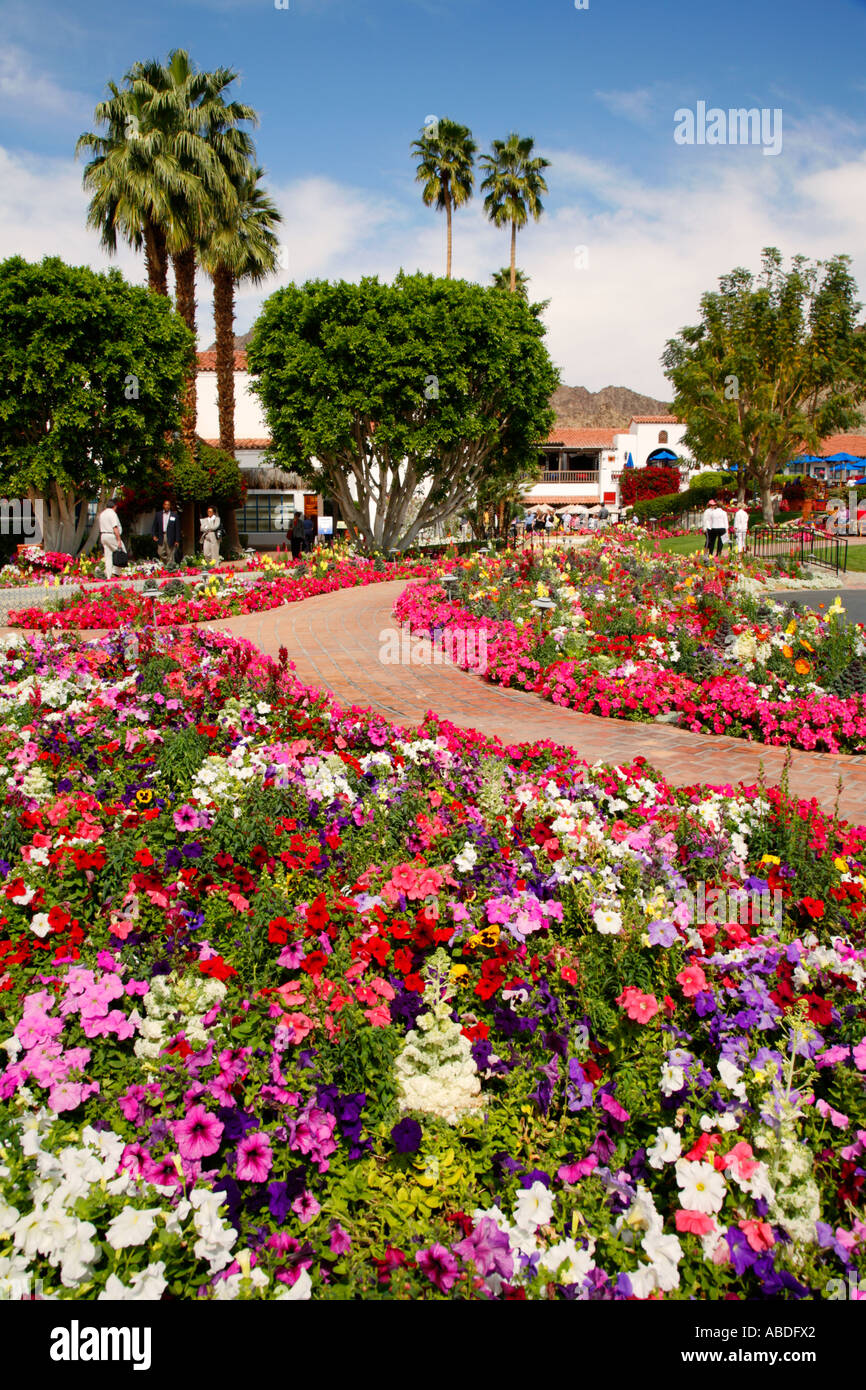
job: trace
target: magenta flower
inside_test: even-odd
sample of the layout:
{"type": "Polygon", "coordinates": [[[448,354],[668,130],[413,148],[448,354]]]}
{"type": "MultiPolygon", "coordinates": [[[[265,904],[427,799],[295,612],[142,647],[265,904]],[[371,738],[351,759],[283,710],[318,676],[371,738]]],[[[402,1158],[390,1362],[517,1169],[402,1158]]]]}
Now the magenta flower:
{"type": "Polygon", "coordinates": [[[213,1154],[218,1150],[224,1128],[223,1124],[200,1105],[191,1107],[186,1118],[173,1124],[173,1133],[181,1156],[188,1160],[196,1160],[213,1154]]]}
{"type": "Polygon", "coordinates": [[[259,1182],[264,1181],[270,1171],[272,1164],[272,1151],[268,1137],[263,1131],[242,1138],[238,1146],[237,1161],[237,1175],[240,1180],[259,1182]]]}
{"type": "Polygon", "coordinates": [[[320,1205],[309,1191],[304,1191],[292,1204],[292,1209],[298,1216],[302,1224],[306,1224],[315,1219],[321,1209],[320,1205]]]}
{"type": "Polygon", "coordinates": [[[514,1271],[513,1259],[510,1249],[510,1241],[508,1235],[499,1229],[495,1222],[489,1217],[483,1217],[470,1236],[454,1246],[454,1252],[465,1262],[471,1261],[480,1275],[485,1276],[496,1272],[504,1279],[510,1279],[514,1271]]]}
{"type": "Polygon", "coordinates": [[[335,1255],[339,1255],[347,1252],[351,1247],[351,1238],[345,1230],[338,1223],[334,1223],[331,1228],[329,1240],[330,1248],[335,1255]]]}
{"type": "Polygon", "coordinates": [[[434,1243],[428,1249],[416,1252],[415,1261],[439,1291],[447,1293],[456,1281],[458,1272],[457,1262],[449,1251],[439,1243],[434,1243]]]}

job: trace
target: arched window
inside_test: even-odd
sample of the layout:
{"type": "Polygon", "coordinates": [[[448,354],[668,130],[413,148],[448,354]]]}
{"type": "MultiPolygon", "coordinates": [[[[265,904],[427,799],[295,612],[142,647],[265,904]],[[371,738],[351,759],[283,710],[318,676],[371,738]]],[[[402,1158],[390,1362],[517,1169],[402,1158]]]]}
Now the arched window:
{"type": "Polygon", "coordinates": [[[658,444],[666,444],[668,441],[668,432],[665,430],[660,430],[658,437],[658,444]]]}

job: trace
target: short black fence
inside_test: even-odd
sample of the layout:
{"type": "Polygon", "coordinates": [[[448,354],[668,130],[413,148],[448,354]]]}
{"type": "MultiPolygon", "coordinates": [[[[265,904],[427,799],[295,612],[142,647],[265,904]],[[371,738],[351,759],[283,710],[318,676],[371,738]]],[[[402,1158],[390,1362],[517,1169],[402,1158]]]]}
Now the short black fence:
{"type": "Polygon", "coordinates": [[[793,527],[758,527],[748,532],[746,547],[748,553],[759,559],[773,559],[777,558],[794,559],[805,565],[810,565],[836,573],[845,572],[847,568],[848,541],[846,536],[830,535],[815,528],[797,526],[793,527]]]}

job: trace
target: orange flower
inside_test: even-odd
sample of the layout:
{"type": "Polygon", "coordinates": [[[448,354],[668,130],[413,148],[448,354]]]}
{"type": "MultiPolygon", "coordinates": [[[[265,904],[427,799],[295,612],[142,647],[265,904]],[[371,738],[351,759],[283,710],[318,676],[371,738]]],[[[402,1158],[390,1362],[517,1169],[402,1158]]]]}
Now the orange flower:
{"type": "Polygon", "coordinates": [[[791,647],[787,645],[782,646],[782,652],[785,657],[789,659],[793,656],[793,651],[791,647]]]}
{"type": "Polygon", "coordinates": [[[814,652],[814,648],[804,639],[800,639],[800,645],[810,652],[814,652]]]}
{"type": "Polygon", "coordinates": [[[794,668],[797,673],[803,675],[807,674],[811,669],[811,664],[806,659],[801,657],[796,660],[794,664],[794,668]]]}

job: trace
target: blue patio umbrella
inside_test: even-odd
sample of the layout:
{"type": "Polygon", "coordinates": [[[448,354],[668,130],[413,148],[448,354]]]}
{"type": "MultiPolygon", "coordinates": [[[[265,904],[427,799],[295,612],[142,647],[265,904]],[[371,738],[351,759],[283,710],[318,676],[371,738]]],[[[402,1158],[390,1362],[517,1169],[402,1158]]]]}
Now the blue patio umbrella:
{"type": "Polygon", "coordinates": [[[624,466],[628,469],[634,468],[634,464],[632,456],[630,452],[629,452],[624,466]]]}
{"type": "Polygon", "coordinates": [[[668,461],[674,461],[677,459],[677,455],[669,450],[660,450],[653,453],[651,457],[652,461],[657,461],[661,460],[668,461]]]}
{"type": "Polygon", "coordinates": [[[861,465],[863,461],[862,457],[857,457],[844,452],[841,452],[830,456],[826,456],[822,461],[826,463],[833,464],[840,467],[849,464],[854,464],[861,465]]]}

